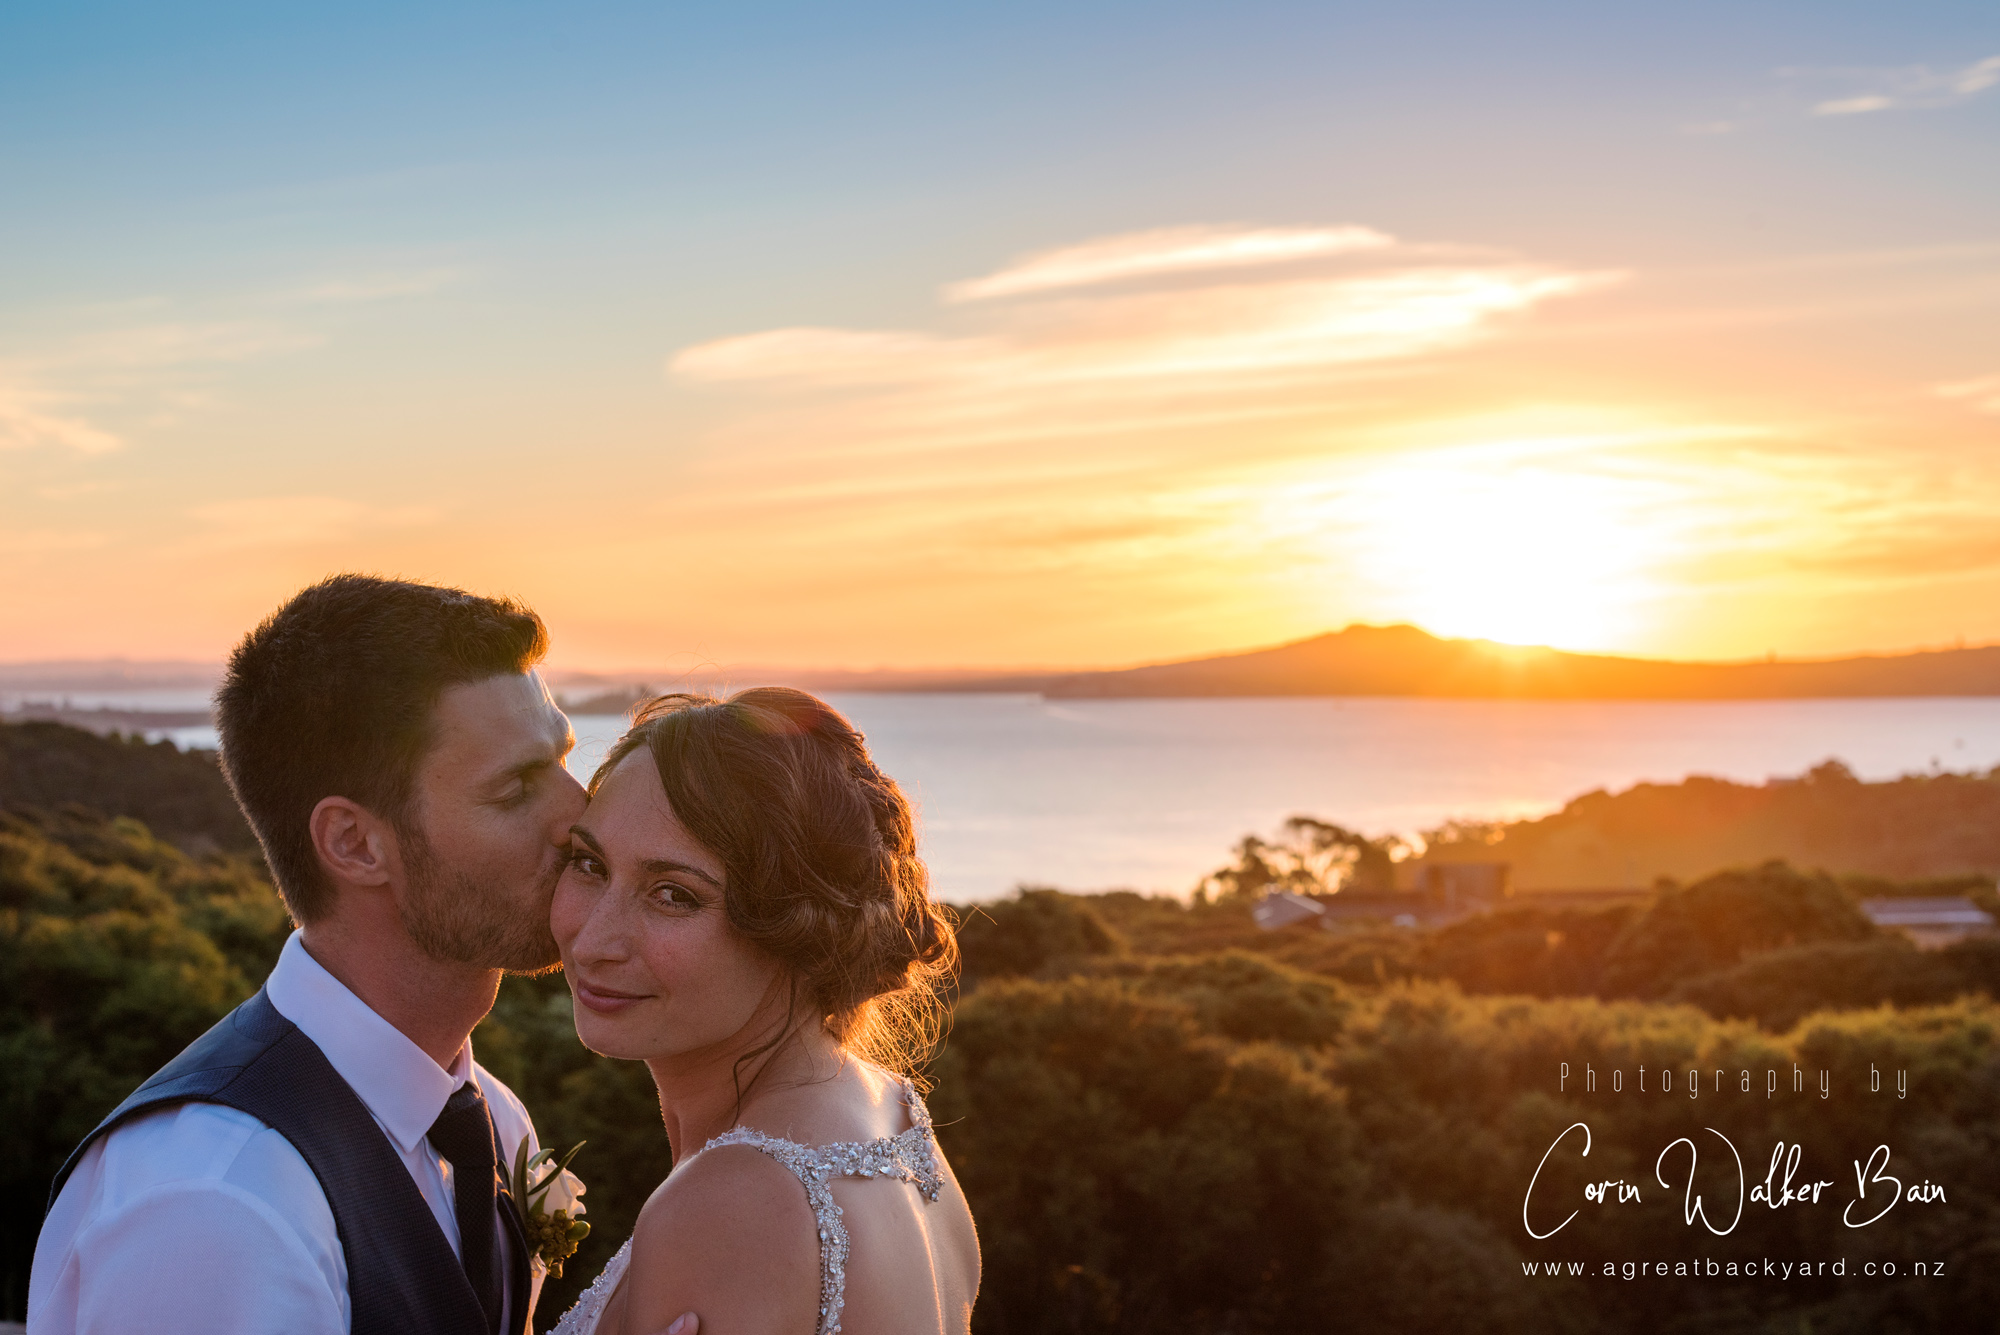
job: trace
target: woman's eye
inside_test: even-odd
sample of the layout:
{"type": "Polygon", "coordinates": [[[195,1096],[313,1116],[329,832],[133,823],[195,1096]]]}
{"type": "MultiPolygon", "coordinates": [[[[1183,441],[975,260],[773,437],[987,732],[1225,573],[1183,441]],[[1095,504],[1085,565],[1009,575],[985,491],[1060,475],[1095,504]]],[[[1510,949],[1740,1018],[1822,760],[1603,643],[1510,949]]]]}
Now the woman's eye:
{"type": "Polygon", "coordinates": [[[655,887],[654,899],[663,906],[683,911],[693,910],[701,907],[700,897],[683,885],[668,883],[655,887]]]}
{"type": "Polygon", "coordinates": [[[595,856],[586,851],[572,851],[568,858],[568,866],[586,875],[602,876],[602,866],[595,856]]]}

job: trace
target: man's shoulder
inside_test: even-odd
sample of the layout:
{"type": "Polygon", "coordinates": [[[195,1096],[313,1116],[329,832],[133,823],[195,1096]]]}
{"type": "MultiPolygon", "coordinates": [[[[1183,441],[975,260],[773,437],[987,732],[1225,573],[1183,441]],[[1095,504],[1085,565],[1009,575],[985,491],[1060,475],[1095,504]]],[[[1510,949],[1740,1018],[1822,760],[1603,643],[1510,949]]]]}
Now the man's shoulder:
{"type": "Polygon", "coordinates": [[[92,1151],[100,1151],[104,1163],[129,1173],[142,1173],[163,1179],[220,1176],[247,1144],[261,1135],[274,1134],[262,1120],[237,1108],[201,1101],[167,1103],[137,1112],[104,1134],[92,1151]]]}
{"type": "Polygon", "coordinates": [[[98,1320],[104,1311],[147,1310],[160,1330],[251,1329],[240,1319],[249,1312],[257,1329],[344,1331],[347,1321],[345,1257],[330,1207],[311,1168],[283,1135],[245,1112],[216,1104],[189,1103],[144,1110],[92,1143],[49,1211],[36,1244],[29,1302],[51,1330],[128,1328],[98,1320]],[[225,1322],[204,1307],[220,1284],[231,1293],[236,1319],[225,1322]],[[193,1285],[158,1284],[167,1276],[188,1278],[193,1285]]]}
{"type": "Polygon", "coordinates": [[[93,1145],[77,1171],[109,1205],[170,1185],[226,1184],[290,1209],[309,1208],[301,1197],[325,1199],[316,1177],[302,1155],[284,1136],[253,1115],[232,1107],[206,1102],[185,1102],[144,1111],[117,1125],[93,1145]]]}
{"type": "Polygon", "coordinates": [[[87,1237],[140,1229],[156,1235],[191,1226],[233,1237],[288,1236],[287,1253],[300,1263],[344,1281],[344,1262],[330,1205],[313,1170],[284,1136],[248,1113],[213,1103],[185,1103],[145,1111],[118,1125],[91,1145],[52,1206],[37,1246],[37,1269],[43,1269],[43,1251],[65,1256],[87,1237]]]}

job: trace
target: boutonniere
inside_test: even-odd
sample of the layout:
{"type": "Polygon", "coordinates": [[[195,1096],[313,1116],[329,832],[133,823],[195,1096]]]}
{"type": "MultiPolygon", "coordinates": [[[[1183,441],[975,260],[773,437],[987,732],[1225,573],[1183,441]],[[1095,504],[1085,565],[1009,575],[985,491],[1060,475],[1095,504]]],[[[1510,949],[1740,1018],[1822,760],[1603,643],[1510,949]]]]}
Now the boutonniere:
{"type": "Polygon", "coordinates": [[[567,1167],[585,1142],[579,1142],[558,1160],[555,1152],[544,1148],[530,1157],[527,1140],[524,1136],[515,1156],[510,1187],[523,1217],[528,1246],[533,1257],[542,1262],[551,1278],[561,1278],[564,1264],[591,1231],[591,1225],[578,1218],[586,1212],[580,1198],[587,1188],[567,1167]]]}

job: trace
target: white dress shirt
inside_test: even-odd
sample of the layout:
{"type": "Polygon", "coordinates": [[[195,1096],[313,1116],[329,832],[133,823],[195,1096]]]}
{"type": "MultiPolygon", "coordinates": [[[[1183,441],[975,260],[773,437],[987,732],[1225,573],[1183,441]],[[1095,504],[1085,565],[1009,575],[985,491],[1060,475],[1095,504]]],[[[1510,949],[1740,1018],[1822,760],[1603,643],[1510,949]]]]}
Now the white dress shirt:
{"type": "MultiPolygon", "coordinates": [[[[95,1142],[66,1183],[38,1238],[29,1286],[29,1335],[109,1335],[143,1329],[156,1335],[346,1335],[351,1324],[346,1265],[331,1209],[311,1168],[283,1136],[247,1113],[215,1104],[189,1103],[142,1115],[95,1142]]],[[[452,1093],[469,1078],[479,1082],[507,1160],[523,1139],[539,1149],[527,1111],[509,1089],[473,1061],[469,1039],[446,1071],[311,958],[295,931],[265,986],[270,1003],[314,1042],[384,1131],[456,1253],[460,1244],[449,1162],[431,1148],[426,1135],[452,1093]]],[[[543,1278],[535,1265],[527,1312],[503,1312],[502,1330],[523,1329],[543,1278]]],[[[500,1226],[501,1246],[511,1251],[510,1235],[500,1226]]]]}

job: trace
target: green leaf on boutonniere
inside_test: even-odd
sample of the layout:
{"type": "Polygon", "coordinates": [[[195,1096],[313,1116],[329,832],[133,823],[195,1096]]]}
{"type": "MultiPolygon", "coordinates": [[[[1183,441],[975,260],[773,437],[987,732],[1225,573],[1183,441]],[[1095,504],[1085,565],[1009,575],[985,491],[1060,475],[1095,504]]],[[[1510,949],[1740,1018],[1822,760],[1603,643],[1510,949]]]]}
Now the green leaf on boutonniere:
{"type": "Polygon", "coordinates": [[[528,1245],[534,1258],[542,1262],[551,1278],[561,1278],[564,1263],[590,1233],[590,1225],[578,1217],[586,1212],[581,1200],[586,1185],[567,1168],[585,1142],[580,1142],[559,1158],[553,1150],[541,1149],[530,1156],[528,1140],[524,1137],[516,1152],[509,1185],[522,1213],[528,1245]]]}

